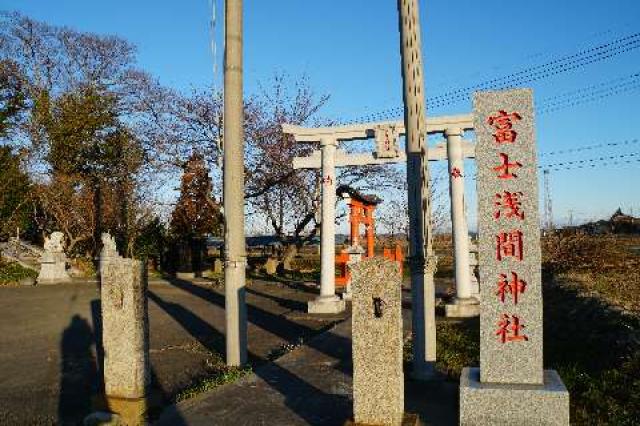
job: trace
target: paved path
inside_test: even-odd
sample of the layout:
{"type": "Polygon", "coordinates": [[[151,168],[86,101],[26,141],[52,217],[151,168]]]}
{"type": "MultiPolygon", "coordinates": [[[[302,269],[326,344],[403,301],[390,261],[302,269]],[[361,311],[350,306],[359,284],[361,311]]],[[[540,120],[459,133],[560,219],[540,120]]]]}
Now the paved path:
{"type": "MultiPolygon", "coordinates": [[[[343,425],[346,420],[352,417],[351,321],[347,320],[334,328],[315,338],[305,345],[281,357],[275,362],[259,368],[250,376],[167,409],[157,423],[161,426],[204,425],[236,426],[241,425],[343,425]]],[[[458,387],[456,383],[442,381],[426,385],[406,380],[405,401],[407,411],[419,414],[423,423],[431,425],[457,425],[457,397],[458,387]]]]}
{"type": "MultiPolygon", "coordinates": [[[[77,282],[71,284],[29,287],[0,287],[0,425],[30,425],[77,424],[92,410],[92,400],[102,385],[96,346],[99,336],[99,294],[96,282],[77,282]]],[[[180,280],[150,282],[149,288],[150,350],[154,387],[166,400],[220,364],[224,346],[224,288],[180,280]]],[[[305,315],[306,301],[316,296],[314,290],[277,283],[254,280],[247,288],[249,349],[254,363],[262,363],[282,346],[316,334],[345,316],[318,320],[305,315]]]]}

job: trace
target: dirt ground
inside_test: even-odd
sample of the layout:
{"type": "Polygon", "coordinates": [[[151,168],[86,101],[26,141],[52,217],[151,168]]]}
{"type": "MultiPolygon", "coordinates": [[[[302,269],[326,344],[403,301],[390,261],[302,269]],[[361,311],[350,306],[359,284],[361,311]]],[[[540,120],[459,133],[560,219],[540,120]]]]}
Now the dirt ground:
{"type": "MultiPolygon", "coordinates": [[[[0,424],[32,425],[61,424],[77,424],[91,410],[92,402],[101,386],[96,353],[96,341],[100,341],[99,330],[99,295],[96,283],[79,282],[71,284],[52,286],[0,288],[0,412],[0,424]]],[[[224,350],[224,291],[221,286],[180,280],[152,281],[149,286],[150,347],[153,387],[167,401],[221,364],[224,350]]],[[[249,349],[255,365],[276,355],[288,344],[296,344],[329,327],[345,315],[312,319],[305,314],[306,301],[315,296],[315,290],[289,283],[278,283],[252,280],[247,287],[249,349]]]]}

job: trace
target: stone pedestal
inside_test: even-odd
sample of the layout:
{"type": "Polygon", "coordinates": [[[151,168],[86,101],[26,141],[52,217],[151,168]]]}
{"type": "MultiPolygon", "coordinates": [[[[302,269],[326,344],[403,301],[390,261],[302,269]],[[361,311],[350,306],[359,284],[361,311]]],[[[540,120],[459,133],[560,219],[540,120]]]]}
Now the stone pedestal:
{"type": "Polygon", "coordinates": [[[354,418],[355,424],[380,425],[402,425],[404,413],[403,335],[402,328],[401,278],[397,263],[383,258],[369,258],[352,267],[353,292],[352,332],[353,352],[353,390],[354,418]]]}
{"type": "Polygon", "coordinates": [[[453,318],[463,318],[474,317],[479,316],[480,312],[480,304],[476,298],[471,297],[467,299],[456,299],[451,303],[445,305],[445,316],[453,318]]]}
{"type": "Polygon", "coordinates": [[[66,270],[66,255],[63,253],[55,253],[45,252],[42,256],[40,263],[41,269],[36,282],[41,285],[57,284],[62,283],[71,282],[71,278],[66,270]]]}
{"type": "Polygon", "coordinates": [[[461,374],[460,385],[460,426],[506,425],[519,426],[527,426],[552,425],[565,426],[569,424],[569,394],[558,374],[552,370],[544,370],[544,385],[490,384],[480,382],[480,370],[476,368],[465,368],[461,374]]]}
{"type": "Polygon", "coordinates": [[[60,232],[53,232],[49,237],[45,238],[44,247],[44,252],[39,260],[41,266],[39,275],[37,279],[37,283],[43,285],[63,283],[72,281],[66,270],[67,259],[64,250],[64,235],[60,232]]]}
{"type": "Polygon", "coordinates": [[[126,424],[143,424],[146,410],[147,392],[150,381],[147,300],[146,294],[147,286],[141,261],[120,257],[115,249],[115,242],[107,234],[103,234],[103,248],[100,259],[101,300],[104,358],[104,377],[106,400],[109,410],[119,415],[126,424]]]}
{"type": "Polygon", "coordinates": [[[470,237],[469,246],[469,262],[471,286],[471,296],[480,301],[481,299],[480,293],[479,272],[478,248],[477,244],[473,242],[470,237]]]}
{"type": "Polygon", "coordinates": [[[309,314],[335,314],[340,313],[344,311],[346,306],[345,300],[342,300],[339,296],[333,295],[335,296],[320,296],[313,300],[309,301],[307,305],[309,314]]]}
{"type": "Polygon", "coordinates": [[[279,263],[278,259],[271,257],[269,257],[264,265],[264,269],[266,274],[270,275],[274,275],[276,274],[279,263]]]}
{"type": "Polygon", "coordinates": [[[196,273],[194,272],[176,272],[175,275],[177,279],[184,280],[191,280],[196,278],[196,273]]]}
{"type": "Polygon", "coordinates": [[[220,258],[216,258],[213,263],[213,272],[216,274],[222,274],[224,271],[223,262],[220,258]]]}
{"type": "MultiPolygon", "coordinates": [[[[349,268],[351,268],[362,260],[362,258],[365,253],[364,248],[359,245],[350,246],[342,252],[347,253],[349,259],[346,266],[349,268]]],[[[342,295],[343,300],[347,301],[351,301],[353,296],[352,289],[352,280],[348,280],[345,291],[342,295]]]]}

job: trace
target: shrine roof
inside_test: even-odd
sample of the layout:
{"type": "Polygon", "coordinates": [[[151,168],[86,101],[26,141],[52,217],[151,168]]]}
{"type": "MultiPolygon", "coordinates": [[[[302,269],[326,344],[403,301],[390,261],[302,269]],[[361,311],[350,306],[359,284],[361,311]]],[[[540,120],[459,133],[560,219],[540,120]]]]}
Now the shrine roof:
{"type": "Polygon", "coordinates": [[[382,202],[382,199],[374,195],[370,195],[364,194],[354,188],[347,185],[341,185],[337,188],[336,193],[337,195],[343,197],[346,195],[353,199],[354,199],[363,203],[366,205],[376,205],[382,202]]]}

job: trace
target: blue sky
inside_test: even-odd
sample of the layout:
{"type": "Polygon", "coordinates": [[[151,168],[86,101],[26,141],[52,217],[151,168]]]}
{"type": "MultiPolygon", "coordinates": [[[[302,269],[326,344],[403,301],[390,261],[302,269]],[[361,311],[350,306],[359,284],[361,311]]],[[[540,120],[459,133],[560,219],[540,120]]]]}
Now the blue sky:
{"type": "MultiPolygon", "coordinates": [[[[294,78],[306,73],[317,92],[331,94],[331,100],[322,113],[328,117],[348,120],[401,105],[401,84],[396,2],[379,0],[263,1],[245,1],[245,72],[246,94],[256,91],[260,81],[265,82],[276,72],[285,72],[294,78]]],[[[515,72],[640,32],[640,0],[585,1],[581,0],[541,0],[522,2],[485,2],[474,0],[422,0],[421,4],[426,90],[428,96],[441,94],[515,72]]],[[[102,2],[71,0],[0,0],[0,9],[19,11],[34,18],[91,32],[116,34],[138,45],[139,65],[159,77],[163,83],[184,90],[220,82],[221,67],[214,76],[209,26],[212,15],[211,0],[170,1],[164,0],[113,0],[102,2]]],[[[639,79],[635,79],[635,90],[625,90],[617,95],[539,115],[537,121],[539,152],[550,152],[604,143],[616,143],[640,137],[639,79]]],[[[565,223],[571,209],[576,222],[608,215],[619,206],[640,215],[640,161],[631,163],[551,172],[555,222],[565,223]]],[[[538,105],[545,99],[640,72],[640,47],[621,55],[532,83],[538,105]]],[[[566,154],[542,156],[545,164],[640,152],[640,142],[576,152],[573,158],[566,154]]],[[[470,112],[470,100],[427,111],[433,115],[470,112]]],[[[222,58],[222,2],[217,0],[217,60],[222,58]]],[[[469,204],[474,205],[473,182],[469,182],[469,204]]]]}

